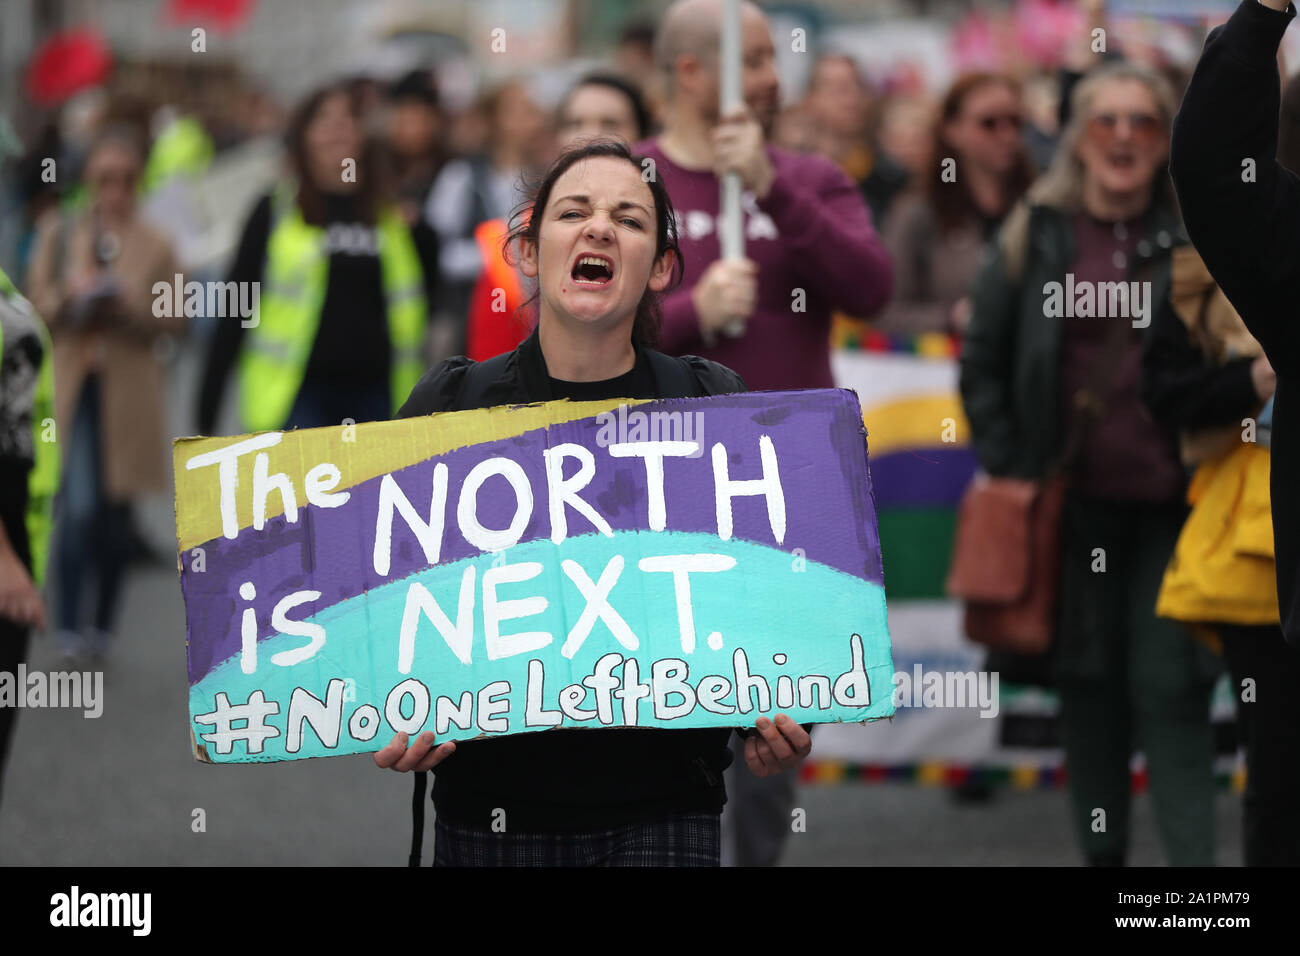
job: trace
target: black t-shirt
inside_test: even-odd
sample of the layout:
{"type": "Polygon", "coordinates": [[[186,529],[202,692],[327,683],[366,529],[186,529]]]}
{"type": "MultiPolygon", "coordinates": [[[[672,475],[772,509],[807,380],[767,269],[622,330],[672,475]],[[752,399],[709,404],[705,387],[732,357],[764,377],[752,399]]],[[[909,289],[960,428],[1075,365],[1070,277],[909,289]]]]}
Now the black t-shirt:
{"type": "Polygon", "coordinates": [[[624,397],[631,398],[656,395],[656,385],[644,353],[638,351],[637,360],[633,368],[621,376],[601,381],[571,382],[548,376],[554,399],[567,399],[573,401],[596,401],[624,397]]]}
{"type": "MultiPolygon", "coordinates": [[[[435,769],[433,800],[438,816],[450,823],[487,828],[504,812],[507,831],[565,831],[613,827],[684,813],[720,813],[726,797],[721,774],[731,760],[728,744],[731,729],[575,728],[533,732],[457,743],[457,751],[435,769]]],[[[659,397],[660,390],[644,350],[638,349],[635,367],[620,377],[596,382],[567,382],[546,376],[554,399],[586,400],[659,397]]],[[[440,382],[430,381],[420,400],[443,401],[434,392],[455,392],[460,381],[450,373],[440,382]]],[[[534,345],[535,336],[518,351],[525,353],[534,345]]],[[[743,389],[743,383],[729,371],[736,384],[731,390],[743,389]]],[[[408,404],[403,414],[421,413],[408,404]]]]}
{"type": "Polygon", "coordinates": [[[389,379],[390,351],[386,304],[382,286],[377,227],[359,221],[355,200],[351,196],[326,194],[325,240],[329,250],[329,278],[316,336],[304,375],[305,382],[359,386],[383,384],[389,379]]]}

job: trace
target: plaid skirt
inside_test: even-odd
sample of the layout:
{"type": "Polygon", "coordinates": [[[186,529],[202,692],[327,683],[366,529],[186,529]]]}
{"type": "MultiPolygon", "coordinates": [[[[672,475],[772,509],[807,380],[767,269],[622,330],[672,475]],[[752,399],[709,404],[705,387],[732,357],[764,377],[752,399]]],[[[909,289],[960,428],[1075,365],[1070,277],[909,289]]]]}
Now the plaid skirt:
{"type": "Polygon", "coordinates": [[[720,867],[720,816],[712,813],[674,815],[666,818],[607,829],[562,832],[498,833],[486,828],[460,826],[436,819],[433,866],[487,867],[492,866],[586,867],[720,867]]]}

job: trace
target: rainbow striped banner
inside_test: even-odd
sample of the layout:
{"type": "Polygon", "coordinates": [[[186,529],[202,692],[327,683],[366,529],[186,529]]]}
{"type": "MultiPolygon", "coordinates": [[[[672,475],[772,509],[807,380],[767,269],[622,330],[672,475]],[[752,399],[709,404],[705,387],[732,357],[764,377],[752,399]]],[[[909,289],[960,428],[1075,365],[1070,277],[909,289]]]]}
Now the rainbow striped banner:
{"type": "Polygon", "coordinates": [[[752,726],[759,716],[782,712],[803,723],[876,720],[893,714],[891,657],[879,543],[860,405],[847,390],[828,389],[658,401],[564,402],[443,414],[397,421],[223,438],[182,439],[174,444],[179,565],[186,612],[191,732],[196,759],[214,762],[265,761],[375,751],[399,731],[453,740],[563,728],[752,726]]]}

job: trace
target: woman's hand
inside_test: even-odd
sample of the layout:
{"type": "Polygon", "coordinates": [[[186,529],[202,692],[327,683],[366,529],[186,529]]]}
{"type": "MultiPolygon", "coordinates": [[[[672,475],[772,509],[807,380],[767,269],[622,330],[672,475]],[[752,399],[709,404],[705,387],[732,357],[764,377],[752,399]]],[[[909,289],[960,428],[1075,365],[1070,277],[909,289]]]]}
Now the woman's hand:
{"type": "Polygon", "coordinates": [[[68,287],[70,296],[77,299],[87,296],[99,282],[99,275],[98,270],[75,265],[71,270],[68,287]]]}
{"type": "Polygon", "coordinates": [[[752,736],[745,739],[745,758],[750,771],[759,778],[797,768],[811,751],[811,737],[803,727],[784,714],[778,714],[774,723],[766,718],[760,718],[755,725],[761,736],[752,736]]]}
{"type": "Polygon", "coordinates": [[[415,742],[408,747],[408,734],[404,732],[396,734],[390,743],[373,755],[376,766],[401,772],[430,770],[449,756],[455,751],[455,743],[450,741],[434,748],[434,734],[426,731],[419,736],[415,742]]]}
{"type": "Polygon", "coordinates": [[[1260,400],[1265,402],[1273,396],[1276,386],[1276,375],[1267,357],[1261,355],[1252,362],[1250,369],[1251,378],[1257,395],[1260,400]]]}

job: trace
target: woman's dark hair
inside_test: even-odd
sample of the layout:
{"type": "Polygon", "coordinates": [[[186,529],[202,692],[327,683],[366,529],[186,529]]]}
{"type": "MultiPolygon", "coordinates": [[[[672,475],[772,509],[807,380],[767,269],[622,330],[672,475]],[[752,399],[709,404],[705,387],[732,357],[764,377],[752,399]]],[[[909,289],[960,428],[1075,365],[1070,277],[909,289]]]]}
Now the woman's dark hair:
{"type": "MultiPolygon", "coordinates": [[[[685,267],[678,241],[676,217],[670,198],[661,178],[653,173],[652,161],[632,153],[627,145],[618,140],[599,139],[585,142],[562,153],[543,175],[540,181],[530,192],[530,198],[513,212],[504,248],[507,260],[513,263],[512,250],[520,240],[538,242],[544,213],[554,186],[560,177],[576,163],[595,157],[607,157],[625,160],[641,173],[654,198],[656,234],[656,260],[672,249],[675,255],[673,275],[663,293],[668,292],[680,283],[685,267]],[[652,172],[648,179],[643,173],[648,167],[652,172]]],[[[647,347],[654,347],[657,342],[662,319],[660,295],[647,287],[637,307],[632,333],[633,339],[647,347]]],[[[539,296],[540,290],[521,306],[521,312],[539,296]]]]}
{"type": "Polygon", "coordinates": [[[587,86],[601,86],[612,90],[624,96],[628,101],[634,116],[638,139],[644,139],[650,135],[651,127],[651,118],[640,89],[630,81],[616,74],[604,72],[597,72],[584,75],[566,94],[561,103],[559,114],[562,119],[570,101],[578,90],[587,86]]]}
{"type": "Polygon", "coordinates": [[[297,201],[305,221],[312,225],[323,225],[326,217],[324,191],[314,178],[306,142],[307,130],[326,101],[335,96],[345,97],[350,112],[357,124],[361,142],[360,155],[356,159],[357,190],[356,194],[358,215],[368,224],[375,224],[380,208],[388,197],[387,159],[381,144],[375,138],[365,135],[362,111],[362,94],[359,88],[347,81],[341,81],[318,88],[298,105],[290,118],[285,135],[289,166],[298,184],[297,201]]]}
{"type": "MultiPolygon", "coordinates": [[[[944,96],[933,122],[931,141],[931,152],[926,169],[926,177],[921,186],[936,216],[942,230],[946,232],[960,227],[978,213],[965,178],[959,177],[957,183],[945,182],[943,176],[945,160],[953,156],[953,148],[944,137],[944,127],[962,114],[971,93],[990,85],[1001,85],[1011,90],[1019,101],[1021,90],[1019,83],[1009,75],[990,72],[971,72],[958,77],[944,96]]],[[[1005,183],[1009,210],[1033,182],[1035,171],[1029,153],[1022,143],[1016,165],[1010,170],[1005,183]]]]}

